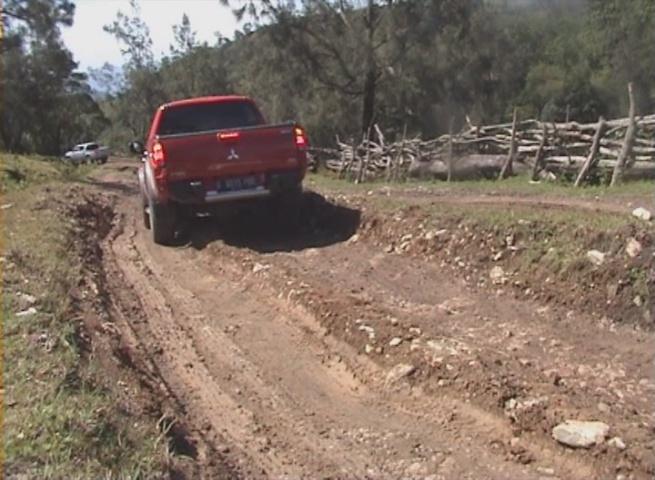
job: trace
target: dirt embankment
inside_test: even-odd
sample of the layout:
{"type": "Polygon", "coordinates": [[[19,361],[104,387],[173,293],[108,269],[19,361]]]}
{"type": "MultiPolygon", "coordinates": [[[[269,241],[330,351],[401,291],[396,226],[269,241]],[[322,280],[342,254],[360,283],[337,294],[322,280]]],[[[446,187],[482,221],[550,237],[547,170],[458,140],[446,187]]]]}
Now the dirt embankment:
{"type": "MultiPolygon", "coordinates": [[[[334,202],[312,192],[305,196],[302,229],[285,233],[255,208],[223,220],[198,219],[180,248],[164,248],[153,245],[142,225],[132,179],[108,165],[96,201],[113,207],[114,220],[110,231],[88,258],[102,300],[95,310],[109,312],[109,321],[86,327],[101,334],[100,344],[132,369],[134,381],[160,402],[158,409],[184,426],[182,453],[190,457],[186,472],[255,478],[585,478],[649,478],[654,472],[652,351],[654,344],[646,307],[652,286],[640,275],[652,265],[652,233],[638,224],[600,223],[613,233],[600,234],[592,224],[558,223],[569,218],[520,211],[507,222],[430,205],[392,209],[347,195],[334,202]],[[589,449],[564,448],[551,437],[552,427],[567,419],[600,420],[611,426],[607,440],[589,449]],[[604,252],[604,265],[595,266],[585,258],[589,248],[604,252]],[[624,248],[631,237],[641,245],[639,256],[627,256],[624,248]]],[[[108,216],[104,211],[82,212],[81,217],[108,216]]]]}
{"type": "Polygon", "coordinates": [[[113,276],[115,272],[109,268],[102,245],[122,231],[122,220],[115,210],[122,199],[106,189],[114,184],[100,184],[100,188],[69,188],[62,198],[50,203],[49,208],[70,224],[71,251],[76,252],[83,267],[79,282],[71,292],[71,310],[79,319],[76,340],[82,354],[80,367],[77,373],[84,382],[90,382],[112,391],[126,417],[135,421],[156,422],[160,437],[156,443],[166,444],[163,469],[170,478],[239,478],[238,470],[207,444],[202,436],[190,432],[193,428],[183,417],[184,408],[171,393],[156,364],[133,334],[132,323],[138,321],[140,304],[113,276]],[[86,367],[92,358],[95,371],[89,371],[86,367]]]}

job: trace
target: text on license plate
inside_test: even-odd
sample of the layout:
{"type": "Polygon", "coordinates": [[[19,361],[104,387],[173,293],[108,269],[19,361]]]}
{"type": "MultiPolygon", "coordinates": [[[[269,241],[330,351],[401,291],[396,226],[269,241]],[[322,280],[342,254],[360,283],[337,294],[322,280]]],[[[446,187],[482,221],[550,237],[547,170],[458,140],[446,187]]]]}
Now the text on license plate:
{"type": "Polygon", "coordinates": [[[252,189],[257,188],[260,184],[256,176],[244,176],[242,177],[238,177],[220,180],[217,183],[217,191],[234,191],[252,189]]]}

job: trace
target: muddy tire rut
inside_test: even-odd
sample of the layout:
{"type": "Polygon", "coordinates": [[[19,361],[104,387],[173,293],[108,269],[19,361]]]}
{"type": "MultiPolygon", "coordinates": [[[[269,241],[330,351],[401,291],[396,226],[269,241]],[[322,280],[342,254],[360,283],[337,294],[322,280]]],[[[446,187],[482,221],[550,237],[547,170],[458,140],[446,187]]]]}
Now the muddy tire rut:
{"type": "Polygon", "coordinates": [[[224,478],[488,478],[492,479],[583,478],[616,478],[618,473],[646,479],[652,472],[652,336],[646,332],[602,327],[580,314],[574,320],[530,302],[494,296],[472,288],[437,266],[407,255],[386,254],[366,241],[344,241],[355,232],[360,219],[351,211],[312,196],[311,204],[321,220],[307,227],[311,233],[289,238],[247,224],[234,227],[208,218],[194,222],[190,242],[175,249],[155,246],[142,226],[137,197],[127,189],[117,196],[115,227],[103,242],[103,262],[111,297],[120,317],[117,323],[133,356],[146,358],[150,372],[188,430],[199,463],[228,465],[224,478]],[[555,423],[570,417],[606,420],[630,445],[625,452],[602,446],[583,452],[564,448],[549,437],[555,423]],[[399,365],[412,367],[397,379],[392,375],[399,365]],[[394,338],[400,338],[399,346],[389,346],[394,338]]]}

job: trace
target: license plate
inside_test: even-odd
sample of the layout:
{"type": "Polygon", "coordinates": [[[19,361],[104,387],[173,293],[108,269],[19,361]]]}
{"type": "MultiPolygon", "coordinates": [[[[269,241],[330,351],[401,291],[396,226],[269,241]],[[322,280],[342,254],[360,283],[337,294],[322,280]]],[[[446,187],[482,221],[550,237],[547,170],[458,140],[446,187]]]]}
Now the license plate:
{"type": "Polygon", "coordinates": [[[247,190],[257,188],[259,185],[259,183],[256,176],[245,176],[243,177],[238,177],[221,180],[217,182],[217,191],[222,192],[228,191],[232,191],[247,190]]]}

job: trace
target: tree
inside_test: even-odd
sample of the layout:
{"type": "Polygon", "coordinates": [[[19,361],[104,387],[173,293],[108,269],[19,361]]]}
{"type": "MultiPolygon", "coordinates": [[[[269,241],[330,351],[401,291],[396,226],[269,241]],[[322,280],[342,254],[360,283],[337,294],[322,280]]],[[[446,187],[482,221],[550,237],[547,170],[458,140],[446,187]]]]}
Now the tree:
{"type": "Polygon", "coordinates": [[[130,0],[131,15],[118,11],[115,20],[110,24],[103,27],[106,32],[112,34],[121,46],[121,52],[127,62],[124,67],[125,77],[125,89],[117,96],[115,104],[112,110],[113,115],[112,122],[128,129],[114,138],[121,138],[125,144],[135,138],[141,138],[145,136],[152,113],[165,100],[160,71],[154,60],[152,49],[152,41],[148,27],[141,17],[140,9],[136,0],[130,0]]]}
{"type": "Polygon", "coordinates": [[[183,56],[191,52],[198,44],[196,38],[196,32],[191,29],[191,25],[188,16],[184,12],[180,25],[173,25],[174,40],[175,44],[170,46],[171,53],[174,57],[183,56]]]}
{"type": "Polygon", "coordinates": [[[5,33],[1,45],[3,56],[3,74],[0,79],[3,96],[0,134],[4,148],[14,151],[33,152],[55,155],[60,153],[71,139],[79,141],[82,135],[92,136],[98,133],[105,121],[95,102],[91,97],[85,75],[76,71],[77,65],[61,40],[60,27],[72,25],[75,4],[67,0],[7,0],[2,11],[2,21],[5,33]],[[80,118],[84,118],[84,128],[80,128],[80,118]]]}
{"type": "MultiPolygon", "coordinates": [[[[360,102],[361,114],[360,127],[362,132],[368,132],[374,122],[378,87],[384,75],[401,60],[403,48],[410,37],[417,7],[424,2],[405,0],[349,0],[302,0],[297,7],[295,2],[264,0],[258,2],[247,0],[231,4],[238,18],[250,17],[253,21],[270,20],[275,26],[272,37],[278,47],[289,53],[289,58],[300,62],[310,75],[323,85],[340,93],[356,99],[360,102]]],[[[222,4],[229,5],[231,0],[221,0],[222,4]]]]}
{"type": "Polygon", "coordinates": [[[625,115],[629,104],[622,93],[628,83],[633,83],[637,111],[646,112],[655,110],[655,3],[651,0],[588,0],[590,9],[589,20],[589,32],[591,52],[600,64],[606,66],[607,72],[603,79],[606,85],[619,100],[621,107],[616,114],[625,115]]]}

